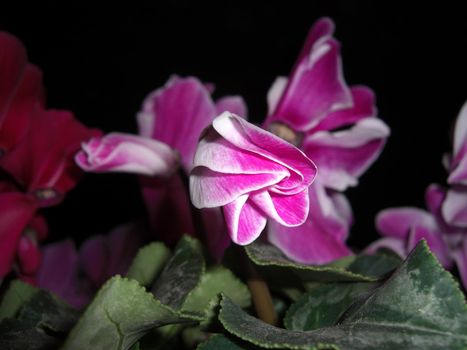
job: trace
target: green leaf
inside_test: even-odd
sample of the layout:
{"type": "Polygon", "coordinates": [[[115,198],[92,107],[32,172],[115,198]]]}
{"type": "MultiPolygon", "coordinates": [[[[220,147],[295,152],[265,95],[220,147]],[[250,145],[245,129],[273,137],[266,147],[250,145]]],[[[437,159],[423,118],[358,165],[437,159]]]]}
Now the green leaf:
{"type": "Polygon", "coordinates": [[[0,349],[42,349],[55,348],[59,346],[63,340],[63,336],[71,329],[78,319],[79,313],[53,295],[43,290],[34,289],[34,295],[20,308],[16,318],[5,318],[0,323],[0,332],[1,336],[0,345],[0,349]]]}
{"type": "Polygon", "coordinates": [[[153,287],[152,291],[158,300],[176,310],[180,309],[187,296],[199,283],[205,268],[204,259],[200,243],[196,240],[188,236],[184,236],[178,243],[173,255],[165,267],[161,275],[157,280],[153,287]]]}
{"type": "Polygon", "coordinates": [[[241,307],[247,307],[251,305],[251,296],[247,286],[234,276],[232,272],[223,266],[218,265],[209,269],[203,275],[199,284],[194,290],[190,292],[181,309],[183,312],[203,314],[206,319],[212,315],[214,307],[218,304],[218,297],[221,292],[231,298],[235,303],[241,307]]]}
{"type": "Polygon", "coordinates": [[[63,348],[67,350],[72,349],[128,349],[146,333],[153,328],[171,324],[190,322],[187,318],[181,317],[178,313],[167,306],[163,305],[134,280],[130,280],[116,275],[108,281],[100,290],[68,337],[63,348]]]}
{"type": "Polygon", "coordinates": [[[382,254],[375,255],[360,255],[349,265],[347,269],[351,272],[368,276],[379,279],[385,276],[390,272],[394,270],[401,264],[402,260],[393,256],[382,254]]]}
{"type": "Polygon", "coordinates": [[[22,306],[30,300],[30,299],[40,290],[19,280],[13,280],[10,284],[0,304],[0,320],[9,317],[14,317],[20,308],[22,306]]]}
{"type": "Polygon", "coordinates": [[[197,350],[242,350],[251,349],[251,346],[245,347],[240,346],[230,339],[221,334],[215,334],[208,339],[204,342],[198,345],[197,350]]]}
{"type": "Polygon", "coordinates": [[[342,316],[347,309],[358,299],[367,296],[370,291],[379,285],[378,283],[366,283],[359,282],[355,283],[337,283],[323,284],[302,295],[288,310],[284,319],[284,324],[287,329],[306,331],[334,325],[342,316]]]}
{"type": "Polygon", "coordinates": [[[159,242],[153,242],[141,248],[135,257],[128,271],[127,276],[129,278],[137,280],[142,286],[150,286],[156,277],[163,268],[170,256],[170,250],[163,244],[159,242]]]}
{"type": "Polygon", "coordinates": [[[379,349],[383,350],[396,349],[467,349],[467,308],[464,298],[452,276],[442,268],[423,240],[418,245],[404,262],[387,281],[373,291],[366,299],[355,304],[347,310],[337,325],[310,331],[298,331],[282,329],[268,325],[249,315],[226,297],[221,301],[220,321],[229,332],[244,340],[263,347],[272,348],[306,349],[319,348],[350,349],[379,349]]]}
{"type": "Polygon", "coordinates": [[[274,274],[278,273],[277,270],[286,270],[285,274],[297,274],[304,283],[313,282],[357,281],[374,281],[374,278],[349,271],[341,267],[329,265],[317,266],[300,264],[292,261],[283,255],[281,251],[273,245],[261,242],[255,242],[245,247],[246,252],[250,259],[257,265],[275,270],[274,274]]]}

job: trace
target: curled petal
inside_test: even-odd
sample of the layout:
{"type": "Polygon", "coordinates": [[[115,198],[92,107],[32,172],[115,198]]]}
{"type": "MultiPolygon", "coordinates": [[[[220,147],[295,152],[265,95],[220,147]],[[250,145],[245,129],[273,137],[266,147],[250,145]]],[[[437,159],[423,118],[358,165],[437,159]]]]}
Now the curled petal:
{"type": "Polygon", "coordinates": [[[250,194],[250,201],[263,210],[270,218],[285,226],[292,227],[298,226],[303,224],[308,216],[309,208],[309,200],[308,191],[307,189],[294,195],[284,195],[266,191],[262,191],[250,194]]]}
{"type": "Polygon", "coordinates": [[[465,228],[467,227],[467,190],[462,188],[451,188],[447,193],[445,200],[442,207],[442,215],[446,222],[450,225],[457,226],[465,228]]]}
{"type": "Polygon", "coordinates": [[[197,167],[191,172],[190,179],[190,190],[192,203],[197,208],[206,208],[221,206],[228,204],[245,194],[271,186],[279,182],[284,177],[273,173],[255,174],[246,175],[238,174],[225,174],[213,171],[204,167],[197,167]]]}
{"type": "Polygon", "coordinates": [[[233,242],[240,245],[246,245],[252,243],[261,233],[265,227],[267,220],[263,213],[252,203],[248,199],[248,195],[242,195],[232,202],[223,207],[223,211],[226,222],[226,225],[230,236],[233,242]]]}
{"type": "Polygon", "coordinates": [[[93,138],[89,141],[82,144],[82,149],[75,157],[77,164],[84,170],[90,172],[126,172],[152,176],[168,176],[172,174],[178,163],[176,153],[168,146],[158,141],[134,135],[118,133],[112,133],[103,137],[93,138]]]}
{"type": "Polygon", "coordinates": [[[307,187],[312,183],[317,173],[317,169],[314,163],[301,151],[282,139],[236,116],[226,112],[217,117],[213,122],[214,129],[225,139],[239,148],[262,156],[293,171],[302,178],[302,181],[307,187]]]}
{"type": "Polygon", "coordinates": [[[376,225],[377,229],[382,235],[392,237],[403,239],[407,239],[412,227],[420,226],[435,230],[439,227],[431,214],[421,209],[409,207],[401,207],[399,208],[390,208],[379,212],[376,218],[376,225]]]}
{"type": "Polygon", "coordinates": [[[326,187],[341,191],[350,186],[355,186],[358,182],[358,178],[374,161],[379,155],[389,134],[389,129],[381,120],[374,118],[368,118],[360,121],[348,130],[334,132],[320,131],[312,134],[305,138],[303,147],[306,154],[315,161],[320,170],[322,179],[326,187]]]}

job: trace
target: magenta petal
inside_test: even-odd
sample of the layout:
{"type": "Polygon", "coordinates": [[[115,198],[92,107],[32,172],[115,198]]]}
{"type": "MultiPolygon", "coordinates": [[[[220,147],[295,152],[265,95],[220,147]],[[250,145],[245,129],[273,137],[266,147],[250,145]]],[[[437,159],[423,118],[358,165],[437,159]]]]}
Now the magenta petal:
{"type": "Polygon", "coordinates": [[[467,185],[467,156],[464,155],[457,163],[451,171],[448,178],[447,182],[452,185],[458,184],[461,185],[467,185]]]}
{"type": "Polygon", "coordinates": [[[107,246],[105,237],[102,235],[97,235],[86,240],[80,248],[79,256],[82,267],[87,276],[95,286],[100,286],[105,277],[110,252],[109,251],[110,247],[107,246]]]}
{"type": "Polygon", "coordinates": [[[462,245],[453,253],[453,257],[456,263],[462,283],[465,289],[467,289],[467,239],[464,239],[462,245]]]}
{"type": "Polygon", "coordinates": [[[226,96],[216,101],[216,108],[217,112],[216,115],[223,113],[225,111],[227,111],[246,119],[247,117],[247,107],[245,102],[241,96],[226,96]]]}
{"type": "Polygon", "coordinates": [[[467,149],[467,101],[462,107],[457,118],[455,127],[454,131],[453,158],[453,162],[456,163],[462,159],[466,153],[467,149]]]}
{"type": "Polygon", "coordinates": [[[175,245],[184,234],[195,236],[195,233],[189,199],[183,182],[179,174],[175,174],[165,181],[154,182],[147,178],[141,177],[143,198],[145,202],[151,227],[156,233],[158,238],[169,245],[175,245]]]}
{"type": "Polygon", "coordinates": [[[192,203],[196,208],[215,207],[225,205],[232,202],[242,195],[254,191],[264,189],[277,183],[284,177],[273,173],[241,175],[243,174],[225,174],[213,171],[204,167],[197,167],[192,172],[190,176],[190,191],[192,203]]]}
{"type": "Polygon", "coordinates": [[[440,262],[446,269],[450,269],[452,266],[452,260],[448,249],[446,244],[443,240],[442,233],[438,230],[434,230],[421,226],[416,226],[410,231],[409,238],[407,244],[407,248],[408,252],[415,248],[415,247],[420,240],[425,239],[431,251],[436,255],[440,262]]]}
{"type": "Polygon", "coordinates": [[[27,63],[27,58],[25,49],[20,42],[20,41],[10,34],[4,32],[0,32],[0,113],[0,127],[1,127],[5,111],[7,110],[12,97],[13,97],[20,81],[25,67],[27,63]]]}
{"type": "Polygon", "coordinates": [[[208,250],[213,257],[218,261],[220,261],[225,251],[229,246],[231,244],[231,240],[227,232],[223,214],[220,208],[205,208],[201,209],[201,213],[203,221],[203,226],[206,236],[204,240],[208,250]]]}
{"type": "Polygon", "coordinates": [[[38,245],[35,239],[29,235],[23,235],[19,241],[17,252],[18,259],[21,271],[22,274],[29,275],[34,275],[37,271],[40,265],[41,259],[41,253],[39,250],[38,245]]]}
{"type": "Polygon", "coordinates": [[[233,145],[226,140],[219,137],[215,131],[210,130],[204,138],[200,141],[195,155],[194,164],[197,167],[205,167],[217,172],[236,174],[251,174],[274,173],[282,178],[290,175],[290,172],[280,164],[273,162],[269,159],[258,154],[241,149],[233,145]]]}
{"type": "Polygon", "coordinates": [[[398,254],[402,258],[406,258],[407,254],[408,254],[405,240],[400,238],[390,237],[385,237],[374,242],[367,247],[364,251],[364,253],[369,254],[376,254],[378,250],[383,248],[388,249],[398,254]]]}
{"type": "Polygon", "coordinates": [[[389,129],[381,120],[374,118],[368,118],[360,121],[348,130],[333,132],[320,131],[312,134],[305,139],[303,148],[305,152],[319,167],[322,180],[326,187],[341,191],[346,189],[349,186],[355,186],[358,182],[358,178],[374,161],[379,156],[386,139],[389,134],[389,129]]]}
{"type": "Polygon", "coordinates": [[[129,134],[117,133],[111,133],[103,137],[94,138],[87,142],[82,144],[82,150],[76,155],[75,159],[78,165],[84,170],[90,172],[128,172],[142,175],[157,176],[168,176],[172,174],[177,166],[178,162],[176,153],[168,146],[158,141],[143,137],[129,134]]]}
{"type": "Polygon", "coordinates": [[[427,188],[425,194],[425,199],[426,205],[430,212],[434,214],[439,213],[442,207],[443,201],[445,200],[446,194],[446,189],[445,189],[441,186],[437,184],[430,184],[427,188]]]}
{"type": "Polygon", "coordinates": [[[297,65],[291,75],[284,92],[273,113],[268,117],[266,124],[276,121],[282,121],[298,131],[306,131],[316,125],[328,114],[333,111],[350,106],[352,102],[351,94],[343,79],[340,57],[339,44],[331,38],[324,37],[315,41],[307,54],[300,58],[297,65]]]}
{"type": "Polygon", "coordinates": [[[445,220],[449,225],[459,226],[464,228],[467,227],[467,189],[455,188],[451,188],[447,193],[445,200],[442,207],[442,213],[445,220]]]}
{"type": "Polygon", "coordinates": [[[79,267],[78,262],[78,254],[75,248],[73,241],[69,240],[48,244],[43,250],[43,257],[37,280],[38,287],[46,289],[52,292],[71,304],[76,307],[81,307],[89,302],[93,294],[92,288],[83,281],[78,280],[79,267]]]}
{"type": "Polygon", "coordinates": [[[314,131],[325,130],[331,130],[350,125],[364,118],[375,117],[377,113],[375,102],[375,97],[374,93],[370,88],[363,86],[355,86],[350,88],[354,105],[348,108],[338,110],[329,114],[313,129],[314,131]]]}
{"type": "Polygon", "coordinates": [[[289,143],[278,137],[234,115],[228,113],[224,113],[213,120],[213,127],[220,135],[234,145],[241,149],[249,151],[267,158],[295,172],[301,176],[303,183],[309,186],[313,181],[316,175],[317,171],[315,164],[301,151],[289,143]]]}
{"type": "Polygon", "coordinates": [[[376,225],[377,229],[382,235],[404,239],[408,238],[411,228],[416,226],[420,226],[435,230],[439,227],[431,214],[421,209],[409,207],[401,207],[399,208],[391,208],[380,211],[376,218],[376,225]]]}
{"type": "Polygon", "coordinates": [[[10,270],[13,262],[21,235],[26,228],[28,224],[32,219],[36,210],[36,205],[31,197],[18,192],[9,192],[5,193],[0,193],[0,279],[6,276],[10,270]]]}
{"type": "Polygon", "coordinates": [[[267,221],[265,216],[253,205],[248,201],[248,195],[242,195],[233,202],[228,204],[223,207],[223,211],[228,231],[233,242],[240,245],[246,245],[252,243],[261,233],[265,227],[267,221]]]}
{"type": "Polygon", "coordinates": [[[192,162],[198,140],[203,129],[208,126],[216,115],[217,110],[210,96],[209,92],[204,85],[198,79],[191,77],[184,79],[176,77],[170,79],[164,87],[153,92],[145,99],[142,110],[138,115],[141,136],[153,138],[165,143],[180,152],[182,164],[188,172],[192,166],[192,162]]]}
{"type": "Polygon", "coordinates": [[[325,264],[342,257],[350,255],[351,251],[347,248],[344,242],[336,238],[336,236],[331,234],[314,222],[311,216],[303,225],[296,227],[288,227],[282,226],[274,222],[270,222],[268,226],[268,237],[271,243],[278,247],[285,255],[291,259],[301,263],[312,264],[325,264]]]}
{"type": "Polygon", "coordinates": [[[250,194],[250,200],[268,216],[282,225],[290,227],[302,225],[308,217],[309,207],[309,201],[308,190],[306,189],[303,191],[294,195],[284,195],[266,191],[259,192],[250,194]]]}

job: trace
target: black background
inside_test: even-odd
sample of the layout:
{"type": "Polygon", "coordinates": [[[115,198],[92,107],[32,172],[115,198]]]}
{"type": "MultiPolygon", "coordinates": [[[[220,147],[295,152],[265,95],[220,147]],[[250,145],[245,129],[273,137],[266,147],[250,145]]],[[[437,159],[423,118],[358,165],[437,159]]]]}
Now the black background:
{"type": "MultiPolygon", "coordinates": [[[[0,28],[18,36],[28,49],[30,61],[42,68],[48,95],[47,105],[51,108],[70,109],[85,124],[108,131],[136,132],[135,116],[145,95],[163,84],[171,74],[192,75],[216,84],[216,97],[228,94],[241,94],[248,102],[250,120],[260,122],[266,114],[266,93],[276,75],[287,75],[300,49],[309,27],[321,16],[330,16],[336,23],[336,36],[341,43],[345,77],[349,85],[364,84],[375,89],[380,117],[391,127],[392,134],[382,155],[373,166],[361,179],[359,186],[347,192],[353,206],[356,220],[350,243],[361,248],[377,236],[373,225],[375,213],[386,207],[408,205],[424,207],[424,189],[432,182],[444,183],[446,174],[441,165],[441,155],[450,149],[450,131],[455,117],[467,97],[467,17],[464,11],[448,2],[421,5],[409,9],[404,3],[371,1],[314,1],[248,2],[154,1],[114,3],[107,6],[81,3],[43,2],[39,5],[23,4],[14,9],[3,7],[0,16],[0,28]]],[[[142,214],[143,208],[136,179],[128,175],[87,175],[61,206],[45,210],[52,229],[50,240],[72,235],[79,240],[92,234],[105,232],[117,224],[142,214]]]]}

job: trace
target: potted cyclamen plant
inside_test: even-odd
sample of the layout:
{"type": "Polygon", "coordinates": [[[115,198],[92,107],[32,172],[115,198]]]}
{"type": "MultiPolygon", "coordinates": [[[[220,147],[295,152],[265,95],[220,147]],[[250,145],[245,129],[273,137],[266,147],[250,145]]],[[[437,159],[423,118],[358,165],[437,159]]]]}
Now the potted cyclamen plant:
{"type": "Polygon", "coordinates": [[[351,205],[344,194],[379,156],[389,135],[389,127],[378,117],[372,90],[364,86],[348,86],[343,77],[339,44],[333,36],[334,23],[325,17],[313,25],[289,77],[278,77],[267,94],[268,114],[260,126],[248,122],[246,104],[240,96],[226,96],[215,101],[211,96],[214,87],[194,77],[172,76],[164,86],[147,95],[137,116],[138,135],[115,132],[107,134],[83,126],[70,112],[46,109],[41,71],[27,60],[26,51],[17,38],[0,32],[0,275],[2,291],[0,306],[0,349],[172,349],[176,348],[223,349],[467,349],[467,309],[464,296],[448,269],[456,267],[462,284],[467,287],[467,106],[463,107],[456,123],[452,155],[445,156],[449,188],[430,184],[426,194],[427,210],[407,207],[384,209],[376,218],[377,229],[384,237],[357,253],[345,244],[353,221],[351,205]],[[90,237],[78,246],[72,239],[41,245],[49,232],[41,208],[58,205],[84,173],[124,172],[138,175],[147,216],[117,227],[109,234],[90,237]]]}

